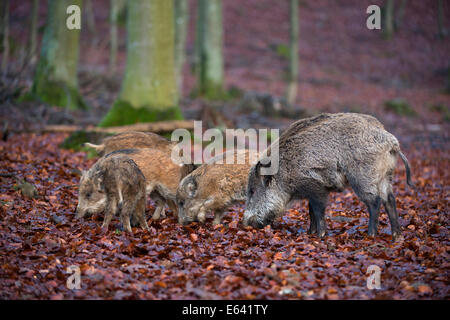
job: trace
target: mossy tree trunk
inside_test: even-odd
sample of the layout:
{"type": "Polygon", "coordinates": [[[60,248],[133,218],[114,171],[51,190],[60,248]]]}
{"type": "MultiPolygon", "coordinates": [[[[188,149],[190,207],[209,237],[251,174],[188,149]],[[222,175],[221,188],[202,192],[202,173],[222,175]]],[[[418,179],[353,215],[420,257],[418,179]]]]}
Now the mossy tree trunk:
{"type": "Polygon", "coordinates": [[[391,39],[393,34],[394,28],[394,0],[386,0],[386,2],[384,14],[384,37],[387,39],[391,39]]]}
{"type": "Polygon", "coordinates": [[[446,30],[444,26],[444,13],[443,4],[443,0],[438,0],[438,13],[437,11],[438,17],[438,28],[439,36],[441,39],[445,37],[446,35],[446,30]]]}
{"type": "Polygon", "coordinates": [[[78,67],[79,49],[79,40],[80,30],[76,29],[69,30],[66,25],[66,21],[69,16],[66,12],[69,5],[78,5],[81,9],[82,0],[49,0],[49,5],[47,23],[42,41],[40,58],[39,59],[32,89],[32,95],[37,99],[52,105],[64,107],[71,109],[77,109],[86,107],[78,91],[77,71],[78,67]]]}
{"type": "Polygon", "coordinates": [[[294,105],[297,95],[297,85],[299,69],[299,9],[299,5],[298,0],[290,0],[290,35],[289,58],[289,81],[287,95],[287,100],[289,104],[294,105]]]}
{"type": "Polygon", "coordinates": [[[196,27],[196,59],[195,71],[197,75],[197,93],[211,99],[220,99],[223,95],[223,83],[224,73],[222,47],[223,37],[222,14],[222,0],[198,0],[198,7],[196,27]]]}
{"type": "Polygon", "coordinates": [[[99,125],[104,126],[111,126],[128,124],[140,122],[147,122],[172,119],[181,119],[182,115],[178,105],[178,94],[175,76],[174,55],[174,10],[173,1],[161,0],[153,0],[151,1],[128,1],[127,6],[127,54],[126,69],[121,91],[117,100],[99,125]]]}
{"type": "Polygon", "coordinates": [[[6,1],[2,1],[0,13],[2,18],[1,24],[2,32],[2,58],[1,67],[3,72],[6,73],[8,64],[9,56],[9,12],[10,2],[11,1],[7,0],[6,1]]]}
{"type": "Polygon", "coordinates": [[[37,47],[38,25],[38,20],[39,4],[39,0],[33,0],[32,5],[31,19],[30,28],[29,52],[28,54],[32,61],[34,62],[36,58],[37,54],[37,47]]]}
{"type": "Polygon", "coordinates": [[[177,81],[178,91],[181,97],[183,82],[183,70],[185,59],[185,47],[187,32],[187,26],[189,17],[188,12],[188,1],[184,0],[174,0],[175,20],[175,65],[177,81]]]}

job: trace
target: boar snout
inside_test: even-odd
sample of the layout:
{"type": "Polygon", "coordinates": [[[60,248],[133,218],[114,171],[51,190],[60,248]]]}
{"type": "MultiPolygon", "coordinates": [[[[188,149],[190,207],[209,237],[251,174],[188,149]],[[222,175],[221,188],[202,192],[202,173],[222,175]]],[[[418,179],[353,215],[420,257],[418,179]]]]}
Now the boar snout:
{"type": "Polygon", "coordinates": [[[260,229],[261,228],[262,228],[265,226],[263,222],[262,222],[257,219],[256,215],[252,215],[246,214],[244,212],[244,221],[243,219],[244,226],[249,226],[260,229]]]}

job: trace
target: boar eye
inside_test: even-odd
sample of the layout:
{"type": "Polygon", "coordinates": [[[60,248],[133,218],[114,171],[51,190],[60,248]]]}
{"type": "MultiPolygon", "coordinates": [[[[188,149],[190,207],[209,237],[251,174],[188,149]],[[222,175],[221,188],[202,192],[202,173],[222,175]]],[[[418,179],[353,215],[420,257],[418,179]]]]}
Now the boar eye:
{"type": "Polygon", "coordinates": [[[184,206],[184,201],[182,200],[181,199],[178,203],[179,206],[182,207],[184,206]]]}
{"type": "Polygon", "coordinates": [[[91,193],[86,193],[85,197],[86,195],[86,198],[90,198],[91,197],[91,193]]]}

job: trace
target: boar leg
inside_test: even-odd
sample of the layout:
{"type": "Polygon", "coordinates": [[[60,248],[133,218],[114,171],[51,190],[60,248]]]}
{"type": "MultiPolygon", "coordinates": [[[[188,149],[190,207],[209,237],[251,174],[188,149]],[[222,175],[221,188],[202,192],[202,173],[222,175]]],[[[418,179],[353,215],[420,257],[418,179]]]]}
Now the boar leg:
{"type": "Polygon", "coordinates": [[[108,203],[105,212],[104,219],[103,223],[101,227],[102,229],[107,230],[109,225],[111,221],[113,216],[117,213],[117,201],[114,199],[108,199],[108,203]]]}
{"type": "Polygon", "coordinates": [[[176,204],[173,200],[168,200],[167,203],[169,207],[175,216],[177,216],[178,210],[178,208],[176,204]]]}
{"type": "Polygon", "coordinates": [[[313,210],[310,201],[308,205],[309,206],[310,224],[310,226],[308,230],[308,234],[315,234],[317,231],[317,227],[315,218],[313,210]]]}
{"type": "Polygon", "coordinates": [[[367,201],[367,199],[365,202],[368,208],[369,212],[369,223],[368,232],[369,236],[374,236],[377,234],[379,215],[379,211],[381,203],[381,199],[378,195],[374,200],[367,201]]]}
{"type": "Polygon", "coordinates": [[[159,216],[165,217],[164,206],[166,201],[155,192],[154,191],[151,195],[155,202],[156,208],[152,216],[153,221],[154,220],[157,220],[161,217],[159,216]]]}
{"type": "Polygon", "coordinates": [[[145,215],[145,210],[146,200],[145,196],[138,200],[136,207],[135,214],[139,223],[142,228],[148,231],[149,229],[149,227],[148,227],[145,215]]]}
{"type": "Polygon", "coordinates": [[[394,241],[398,239],[400,236],[400,228],[398,220],[398,214],[396,208],[396,201],[394,196],[392,192],[388,193],[387,201],[384,202],[384,206],[387,213],[389,217],[391,226],[391,230],[392,236],[394,241]]]}
{"type": "Polygon", "coordinates": [[[222,219],[224,215],[224,211],[220,210],[218,210],[214,212],[214,217],[213,224],[214,226],[220,224],[221,224],[222,219]]]}
{"type": "Polygon", "coordinates": [[[314,215],[316,228],[317,235],[321,238],[325,236],[326,230],[326,226],[324,217],[325,213],[326,203],[326,197],[321,197],[323,198],[311,198],[309,199],[309,203],[312,209],[314,215]]]}

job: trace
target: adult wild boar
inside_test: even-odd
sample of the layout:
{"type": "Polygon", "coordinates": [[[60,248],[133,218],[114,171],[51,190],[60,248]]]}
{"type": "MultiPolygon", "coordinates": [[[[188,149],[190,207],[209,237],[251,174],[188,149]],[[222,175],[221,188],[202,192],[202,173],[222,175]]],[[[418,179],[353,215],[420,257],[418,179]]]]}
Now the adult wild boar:
{"type": "Polygon", "coordinates": [[[368,208],[370,216],[368,234],[374,236],[377,232],[378,218],[380,205],[383,204],[390,219],[392,234],[394,240],[401,236],[395,198],[392,191],[392,182],[397,156],[401,158],[406,168],[407,184],[412,186],[409,162],[401,151],[398,140],[383,128],[381,124],[372,116],[350,113],[340,113],[336,114],[324,114],[295,122],[278,139],[279,155],[279,171],[272,175],[261,175],[261,171],[267,163],[264,158],[271,152],[271,145],[260,159],[251,169],[249,175],[246,206],[244,217],[244,224],[256,227],[262,227],[270,223],[282,213],[288,201],[307,198],[309,202],[310,227],[308,233],[324,237],[326,229],[324,217],[328,194],[334,191],[339,192],[349,185],[368,208]]]}
{"type": "Polygon", "coordinates": [[[253,160],[257,160],[257,153],[253,151],[243,150],[236,150],[219,155],[201,166],[182,179],[177,190],[176,199],[178,207],[178,219],[180,224],[187,224],[193,221],[205,222],[207,212],[214,211],[214,216],[213,225],[220,224],[226,209],[233,204],[239,201],[245,201],[248,175],[253,160]],[[235,160],[230,163],[226,161],[228,155],[235,160]]]}
{"type": "Polygon", "coordinates": [[[166,151],[170,153],[173,147],[178,143],[172,142],[157,134],[150,132],[145,132],[129,131],[105,138],[101,144],[97,145],[90,143],[83,144],[96,150],[99,155],[102,156],[117,150],[128,149],[151,148],[166,151]]]}
{"type": "Polygon", "coordinates": [[[130,217],[133,224],[139,223],[143,229],[149,230],[145,218],[145,178],[144,176],[134,161],[125,155],[117,154],[110,157],[99,159],[87,172],[83,172],[80,182],[78,203],[76,211],[78,218],[82,218],[87,214],[97,214],[104,211],[104,221],[101,227],[107,229],[113,216],[120,212],[120,216],[124,231],[131,232],[130,217]]]}

